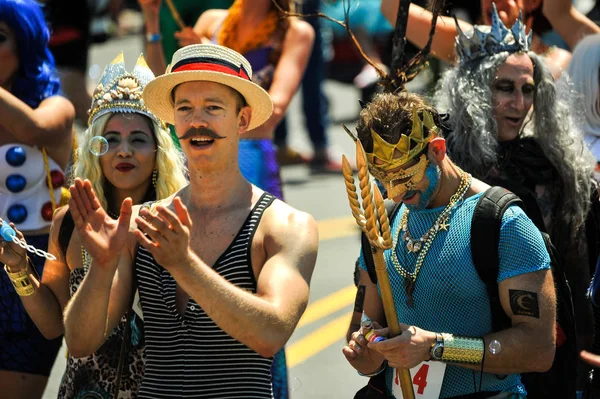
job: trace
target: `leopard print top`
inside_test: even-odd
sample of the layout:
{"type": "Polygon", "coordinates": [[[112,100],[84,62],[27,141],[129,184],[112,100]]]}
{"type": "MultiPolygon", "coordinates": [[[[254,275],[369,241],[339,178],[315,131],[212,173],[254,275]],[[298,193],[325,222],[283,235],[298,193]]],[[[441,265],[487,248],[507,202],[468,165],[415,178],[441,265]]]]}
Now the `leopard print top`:
{"type": "MultiPolygon", "coordinates": [[[[126,316],[123,316],[119,324],[95,354],[82,358],[75,358],[69,355],[66,370],[61,383],[58,394],[58,399],[77,399],[84,398],[86,394],[97,394],[93,398],[111,399],[113,394],[120,354],[122,340],[125,330],[126,316]]],[[[136,313],[132,311],[130,340],[121,379],[119,395],[117,399],[135,399],[143,377],[145,362],[143,327],[143,321],[136,313]]],[[[71,298],[80,285],[87,272],[86,268],[78,268],[71,271],[69,282],[71,298]]]]}

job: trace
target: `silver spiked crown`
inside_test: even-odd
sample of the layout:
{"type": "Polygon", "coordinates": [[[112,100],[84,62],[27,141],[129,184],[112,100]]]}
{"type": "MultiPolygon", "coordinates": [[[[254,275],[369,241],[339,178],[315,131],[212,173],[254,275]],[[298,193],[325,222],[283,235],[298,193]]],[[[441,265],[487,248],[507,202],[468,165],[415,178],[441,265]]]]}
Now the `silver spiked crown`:
{"type": "Polygon", "coordinates": [[[123,52],[120,52],[111,63],[107,65],[93,94],[92,103],[88,113],[89,114],[88,125],[94,123],[97,118],[107,113],[140,113],[146,115],[162,126],[163,122],[154,115],[146,106],[142,98],[142,92],[145,86],[155,78],[143,55],[140,55],[132,72],[127,72],[125,68],[125,64],[123,52]]]}
{"type": "Polygon", "coordinates": [[[461,29],[458,23],[456,23],[458,34],[456,38],[456,51],[461,63],[464,64],[470,61],[484,57],[494,55],[506,51],[510,53],[529,51],[531,43],[532,35],[531,30],[528,35],[523,22],[522,11],[519,12],[519,17],[513,25],[511,29],[508,29],[501,20],[498,14],[495,3],[493,3],[492,20],[491,26],[479,26],[475,25],[469,35],[465,34],[461,29]]]}

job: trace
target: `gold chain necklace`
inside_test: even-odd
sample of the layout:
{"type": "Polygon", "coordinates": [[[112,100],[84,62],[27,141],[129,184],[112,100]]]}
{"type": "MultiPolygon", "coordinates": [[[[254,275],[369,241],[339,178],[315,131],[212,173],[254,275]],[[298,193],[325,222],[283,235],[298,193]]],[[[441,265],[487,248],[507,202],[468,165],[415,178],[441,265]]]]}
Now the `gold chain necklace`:
{"type": "MultiPolygon", "coordinates": [[[[426,256],[431,245],[437,234],[441,229],[447,231],[449,226],[448,221],[451,210],[464,196],[471,184],[472,179],[471,175],[460,170],[461,176],[461,180],[458,188],[454,195],[452,195],[448,204],[440,214],[432,226],[426,234],[427,237],[419,249],[420,250],[415,266],[414,272],[410,272],[403,268],[395,251],[403,224],[408,222],[409,209],[406,209],[397,232],[394,236],[393,241],[391,258],[394,265],[399,274],[403,276],[405,280],[405,287],[407,295],[407,306],[412,307],[414,303],[413,298],[413,294],[417,277],[426,256]]],[[[419,252],[413,250],[412,252],[419,252]]]]}
{"type": "MultiPolygon", "coordinates": [[[[409,252],[418,253],[431,234],[435,234],[439,230],[444,230],[446,231],[449,226],[448,222],[449,214],[451,207],[447,206],[438,217],[434,223],[423,236],[417,239],[411,237],[408,227],[408,217],[410,212],[407,208],[403,215],[400,224],[400,229],[402,232],[402,238],[406,243],[406,247],[409,252]]],[[[457,190],[459,193],[462,183],[462,174],[461,176],[461,184],[457,190]]]]}

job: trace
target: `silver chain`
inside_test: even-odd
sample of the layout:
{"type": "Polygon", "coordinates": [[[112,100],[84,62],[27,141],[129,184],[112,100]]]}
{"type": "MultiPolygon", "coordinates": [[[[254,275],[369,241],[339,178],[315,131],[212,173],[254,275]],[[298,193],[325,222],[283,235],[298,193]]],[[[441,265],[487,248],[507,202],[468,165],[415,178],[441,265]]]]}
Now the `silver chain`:
{"type": "Polygon", "coordinates": [[[22,248],[41,257],[43,257],[49,260],[56,260],[55,256],[49,253],[42,250],[38,249],[31,245],[29,245],[23,240],[18,239],[16,236],[13,236],[11,240],[22,248]]]}

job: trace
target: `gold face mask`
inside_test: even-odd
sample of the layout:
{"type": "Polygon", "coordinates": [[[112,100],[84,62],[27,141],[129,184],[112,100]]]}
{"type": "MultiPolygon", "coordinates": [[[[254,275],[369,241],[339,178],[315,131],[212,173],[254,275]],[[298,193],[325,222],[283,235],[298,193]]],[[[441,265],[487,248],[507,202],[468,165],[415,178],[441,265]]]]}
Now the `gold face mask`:
{"type": "Polygon", "coordinates": [[[369,163],[369,170],[371,174],[383,184],[386,190],[388,199],[393,199],[404,194],[408,191],[414,189],[422,180],[429,162],[426,155],[422,154],[419,159],[418,163],[406,169],[400,169],[394,172],[389,172],[369,163]]]}

